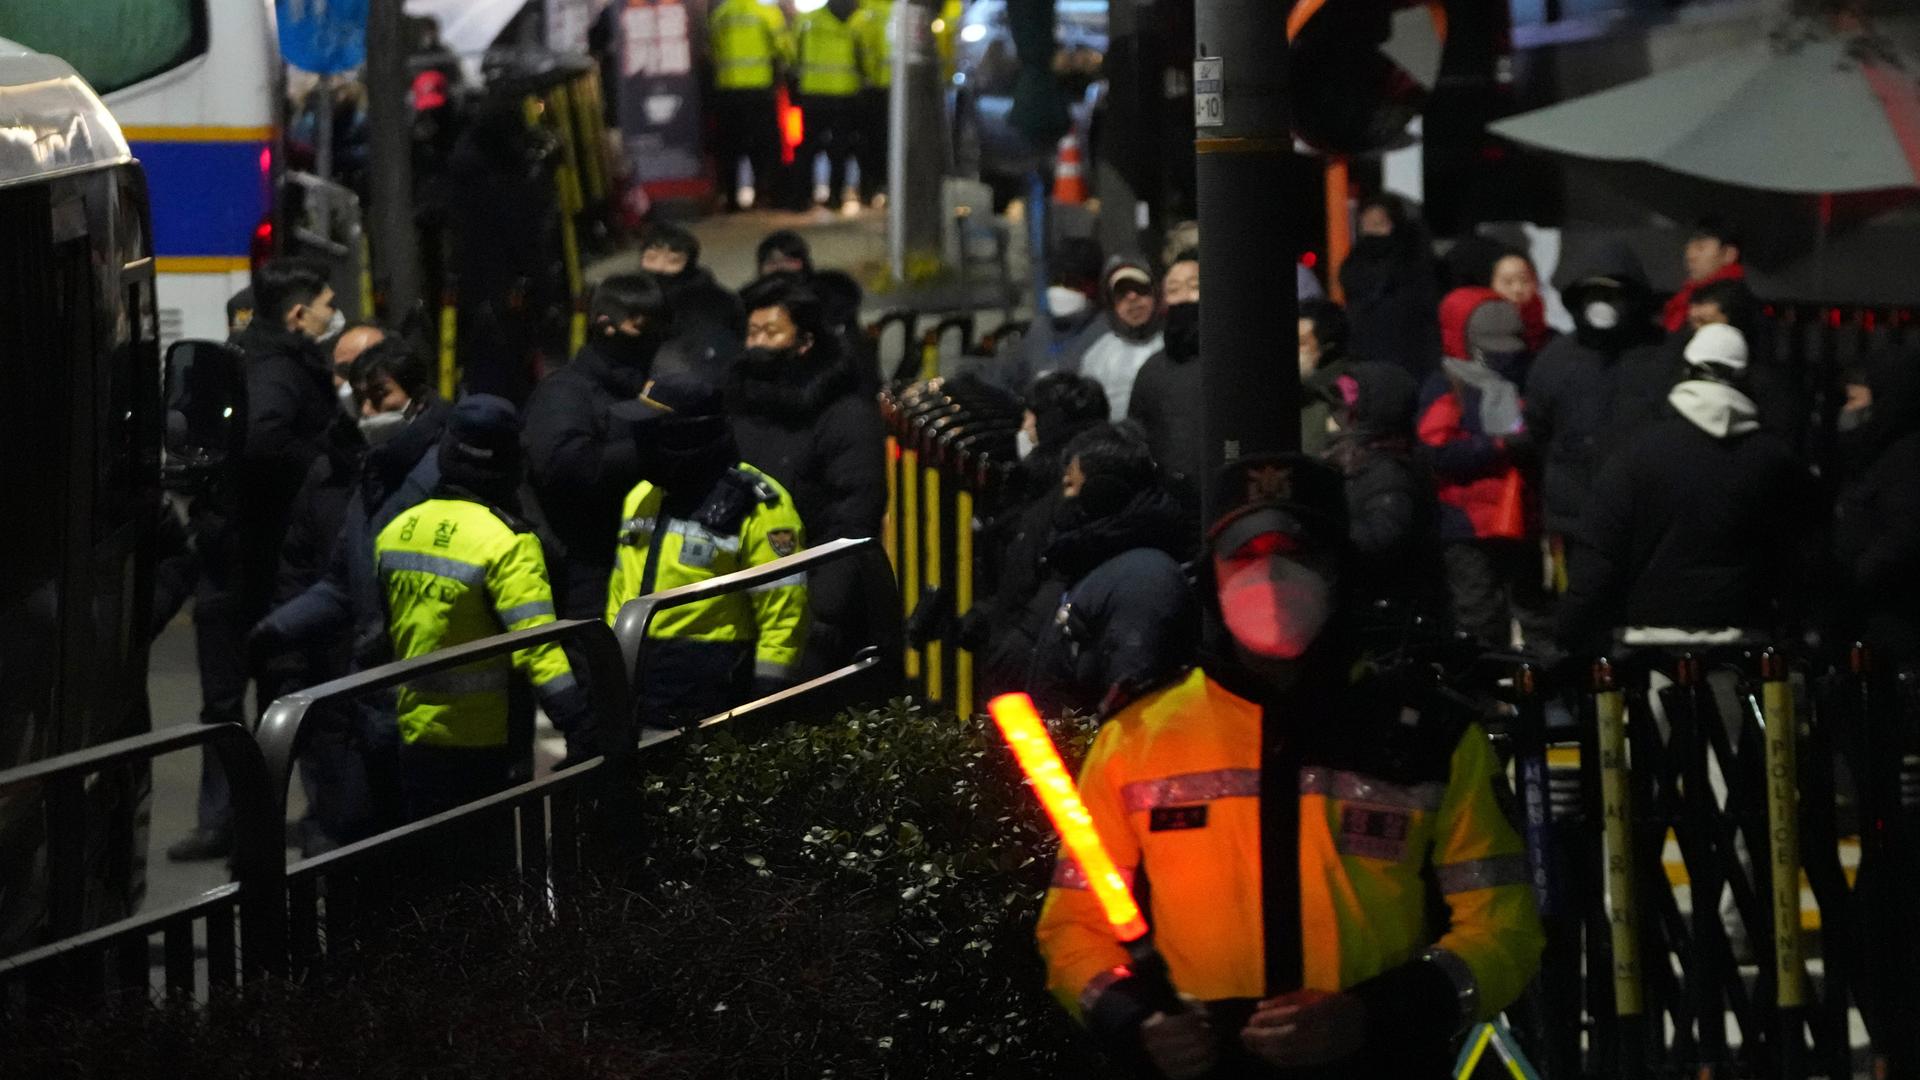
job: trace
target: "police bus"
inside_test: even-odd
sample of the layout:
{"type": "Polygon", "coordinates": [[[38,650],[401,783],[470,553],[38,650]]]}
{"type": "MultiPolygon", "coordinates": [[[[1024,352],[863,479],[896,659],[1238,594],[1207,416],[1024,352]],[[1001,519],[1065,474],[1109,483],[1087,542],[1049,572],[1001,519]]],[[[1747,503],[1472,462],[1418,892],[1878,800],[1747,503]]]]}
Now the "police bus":
{"type": "Polygon", "coordinates": [[[225,302],[249,283],[252,260],[266,257],[274,245],[285,95],[271,0],[52,0],[22,3],[0,2],[0,36],[66,61],[103,98],[150,181],[154,245],[159,285],[158,322],[162,338],[226,338],[225,302]]]}
{"type": "MultiPolygon", "coordinates": [[[[83,80],[64,62],[0,38],[0,429],[10,441],[0,460],[0,526],[6,534],[0,565],[0,770],[145,732],[150,726],[146,684],[155,520],[159,503],[162,390],[154,249],[146,181],[120,126],[83,80]]],[[[87,844],[84,868],[46,866],[47,822],[36,797],[0,798],[0,957],[32,942],[52,908],[85,927],[123,917],[137,907],[143,886],[150,771],[144,766],[108,770],[90,777],[81,808],[87,844]]]]}

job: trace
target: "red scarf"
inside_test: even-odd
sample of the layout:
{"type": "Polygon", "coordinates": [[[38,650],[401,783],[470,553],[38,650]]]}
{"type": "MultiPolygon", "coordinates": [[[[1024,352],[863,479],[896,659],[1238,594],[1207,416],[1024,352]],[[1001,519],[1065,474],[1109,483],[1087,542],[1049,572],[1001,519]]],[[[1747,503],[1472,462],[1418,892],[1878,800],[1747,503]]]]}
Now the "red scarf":
{"type": "Polygon", "coordinates": [[[1723,267],[1708,278],[1701,281],[1689,281],[1668,301],[1663,314],[1663,325],[1668,332],[1680,330],[1688,325],[1688,310],[1694,293],[1698,288],[1711,283],[1728,280],[1742,280],[1746,276],[1743,264],[1737,262],[1723,267]]]}

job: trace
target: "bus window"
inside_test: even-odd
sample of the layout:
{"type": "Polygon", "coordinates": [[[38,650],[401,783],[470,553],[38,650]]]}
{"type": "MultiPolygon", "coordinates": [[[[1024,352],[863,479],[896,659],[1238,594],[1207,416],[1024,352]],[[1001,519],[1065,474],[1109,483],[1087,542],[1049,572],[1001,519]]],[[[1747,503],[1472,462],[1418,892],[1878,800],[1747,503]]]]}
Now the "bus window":
{"type": "Polygon", "coordinates": [[[0,36],[66,60],[102,96],[162,74],[206,52],[208,45],[206,0],[62,0],[58,3],[0,4],[0,36]]]}

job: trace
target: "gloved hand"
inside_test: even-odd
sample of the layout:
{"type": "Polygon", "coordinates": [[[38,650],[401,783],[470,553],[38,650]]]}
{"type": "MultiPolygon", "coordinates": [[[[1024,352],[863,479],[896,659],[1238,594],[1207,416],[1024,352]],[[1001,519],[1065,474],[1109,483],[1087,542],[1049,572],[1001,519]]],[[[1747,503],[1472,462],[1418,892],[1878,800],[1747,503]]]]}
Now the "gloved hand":
{"type": "Polygon", "coordinates": [[[289,651],[292,645],[277,626],[269,620],[263,620],[252,628],[245,639],[245,659],[249,672],[256,672],[264,668],[273,660],[289,651]]]}
{"type": "Polygon", "coordinates": [[[1204,1013],[1197,1008],[1177,1014],[1155,1012],[1140,1025],[1141,1044],[1157,1070],[1171,1080],[1196,1080],[1210,1072],[1217,1064],[1218,1050],[1214,1033],[1204,1013]]]}

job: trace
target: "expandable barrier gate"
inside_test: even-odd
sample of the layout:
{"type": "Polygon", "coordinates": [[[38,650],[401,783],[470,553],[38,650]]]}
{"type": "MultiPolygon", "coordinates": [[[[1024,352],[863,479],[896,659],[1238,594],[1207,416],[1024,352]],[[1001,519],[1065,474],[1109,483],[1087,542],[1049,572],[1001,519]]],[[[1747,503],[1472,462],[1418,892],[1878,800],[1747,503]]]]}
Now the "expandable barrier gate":
{"type": "MultiPolygon", "coordinates": [[[[900,588],[907,625],[906,677],[929,699],[952,706],[960,715],[972,715],[977,703],[972,653],[958,645],[957,624],[974,608],[979,565],[974,541],[978,516],[989,511],[1012,475],[1022,408],[1012,396],[972,380],[950,381],[931,376],[882,394],[882,408],[887,424],[889,518],[884,537],[900,588]]],[[[939,321],[921,340],[917,357],[909,346],[895,370],[918,364],[922,372],[936,371],[943,337],[958,333],[963,351],[974,345],[971,315],[939,321]]],[[[888,314],[869,331],[876,341],[893,324],[905,324],[910,346],[917,315],[901,312],[888,314]]]]}
{"type": "Polygon", "coordinates": [[[1781,1077],[1920,1076],[1920,722],[1913,678],[1881,669],[1862,647],[1835,663],[1792,658],[1775,651],[1648,652],[1593,663],[1574,728],[1548,728],[1541,674],[1524,666],[1519,672],[1511,743],[1532,876],[1549,937],[1539,979],[1513,1015],[1531,1018],[1537,1062],[1547,1077],[1781,1077]],[[1855,1060],[1860,1025],[1866,1030],[1866,1062],[1855,1060]]]}

